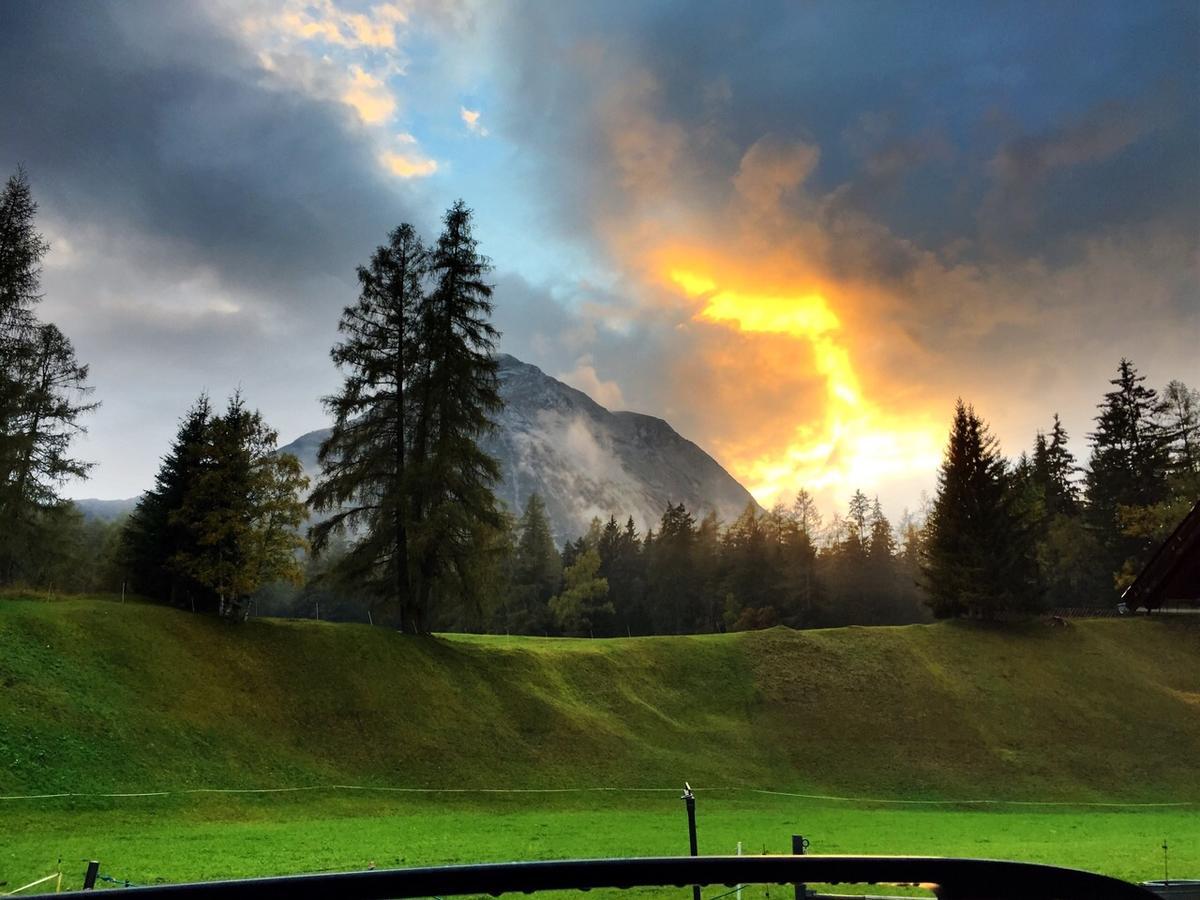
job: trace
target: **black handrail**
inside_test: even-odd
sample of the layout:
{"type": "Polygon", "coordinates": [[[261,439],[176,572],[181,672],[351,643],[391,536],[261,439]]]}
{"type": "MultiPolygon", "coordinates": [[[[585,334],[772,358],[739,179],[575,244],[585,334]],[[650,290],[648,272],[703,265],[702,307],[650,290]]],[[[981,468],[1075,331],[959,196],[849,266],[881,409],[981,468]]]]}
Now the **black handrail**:
{"type": "MultiPolygon", "coordinates": [[[[710,885],[818,883],[845,884],[920,883],[939,885],[939,897],[956,900],[1149,900],[1156,896],[1141,887],[1094,873],[1039,864],[961,858],[815,855],[811,856],[728,856],[645,858],[524,862],[361,871],[113,889],[104,893],[105,900],[241,900],[282,897],[300,900],[374,900],[478,894],[529,893],[552,890],[710,885]]],[[[88,892],[69,892],[60,898],[95,897],[88,892]]]]}

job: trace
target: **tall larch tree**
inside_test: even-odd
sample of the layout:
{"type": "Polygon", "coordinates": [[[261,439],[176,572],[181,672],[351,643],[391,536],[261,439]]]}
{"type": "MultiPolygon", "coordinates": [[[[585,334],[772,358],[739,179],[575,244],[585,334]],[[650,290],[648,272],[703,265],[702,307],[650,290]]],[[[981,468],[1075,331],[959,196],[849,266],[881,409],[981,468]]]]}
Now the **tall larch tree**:
{"type": "Polygon", "coordinates": [[[37,209],[26,174],[20,169],[8,179],[0,196],[0,581],[18,578],[21,559],[27,555],[49,513],[62,503],[59,493],[66,480],[85,477],[91,465],[69,455],[72,440],[85,431],[79,419],[99,404],[89,402],[88,367],[78,362],[71,341],[54,325],[39,322],[34,311],[40,300],[40,266],[49,246],[34,226],[37,209]]]}
{"type": "Polygon", "coordinates": [[[414,575],[408,537],[413,515],[412,423],[420,416],[411,390],[420,350],[416,337],[429,261],[428,253],[412,226],[404,223],[389,234],[388,242],[375,250],[368,265],[357,269],[360,291],[357,303],[344,309],[338,329],[342,337],[330,354],[345,377],[341,391],[323,400],[334,421],[331,433],[317,452],[322,474],[308,502],[315,511],[328,515],[311,529],[312,548],[318,556],[328,549],[336,535],[350,540],[329,575],[347,582],[365,594],[381,621],[391,621],[403,628],[414,603],[414,575]]]}

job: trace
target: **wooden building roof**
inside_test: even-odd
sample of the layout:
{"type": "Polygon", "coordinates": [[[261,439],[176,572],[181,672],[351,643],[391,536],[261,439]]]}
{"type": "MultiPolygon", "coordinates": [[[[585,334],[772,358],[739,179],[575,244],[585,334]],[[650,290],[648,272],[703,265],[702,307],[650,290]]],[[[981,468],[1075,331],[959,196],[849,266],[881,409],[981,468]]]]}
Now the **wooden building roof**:
{"type": "Polygon", "coordinates": [[[1171,535],[1158,549],[1134,582],[1123,592],[1122,599],[1132,610],[1144,605],[1148,609],[1156,609],[1166,601],[1185,600],[1200,601],[1200,501],[1198,501],[1171,535]]]}

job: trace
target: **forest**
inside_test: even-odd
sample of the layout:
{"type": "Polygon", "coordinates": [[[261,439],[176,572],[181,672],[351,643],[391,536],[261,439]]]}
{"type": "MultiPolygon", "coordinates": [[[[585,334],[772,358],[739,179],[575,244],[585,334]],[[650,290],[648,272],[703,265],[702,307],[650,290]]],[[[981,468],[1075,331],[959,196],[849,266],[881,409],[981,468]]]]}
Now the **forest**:
{"type": "Polygon", "coordinates": [[[669,503],[654,527],[643,531],[619,510],[561,546],[555,544],[541,498],[531,497],[522,511],[505,509],[492,492],[497,466],[478,446],[499,407],[489,261],[478,249],[470,210],[461,200],[446,211],[439,236],[428,246],[410,224],[397,227],[358,271],[360,295],[342,314],[330,357],[344,377],[341,390],[323,400],[335,427],[319,453],[321,476],[310,486],[296,458],[276,452],[278,435],[239,393],[219,411],[203,393],[182,417],[152,486],[127,518],[110,523],[87,519],[61,492],[91,467],[70,454],[72,442],[98,407],[70,340],[54,325],[37,319],[40,264],[49,247],[35,228],[36,206],[27,176],[21,170],[7,180],[0,206],[0,584],[8,590],[127,593],[236,622],[256,614],[369,621],[415,633],[453,630],[542,635],[602,636],[919,622],[931,618],[1024,616],[1062,607],[1112,608],[1151,552],[1200,497],[1200,393],[1177,379],[1155,390],[1128,359],[1120,360],[1087,433],[1087,460],[1076,459],[1057,413],[1016,458],[1006,458],[980,412],[961,399],[954,408],[934,494],[893,521],[876,498],[856,490],[844,510],[824,518],[807,490],[765,511],[752,504],[732,523],[669,503]]]}

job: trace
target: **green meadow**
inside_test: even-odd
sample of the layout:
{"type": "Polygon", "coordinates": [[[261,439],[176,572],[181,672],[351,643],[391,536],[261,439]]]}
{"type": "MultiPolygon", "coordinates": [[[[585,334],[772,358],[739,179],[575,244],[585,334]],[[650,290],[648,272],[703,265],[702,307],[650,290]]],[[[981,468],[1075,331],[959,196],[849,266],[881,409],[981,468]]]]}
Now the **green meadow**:
{"type": "Polygon", "coordinates": [[[0,880],[9,890],[63,866],[65,887],[79,886],[86,858],[101,859],[103,873],[135,884],[419,864],[687,852],[686,822],[678,791],[686,778],[696,787],[701,853],[787,852],[793,832],[810,837],[813,852],[960,855],[1028,860],[1080,867],[1133,880],[1162,877],[1163,839],[1168,839],[1173,876],[1200,875],[1200,627],[1174,620],[1079,620],[1057,629],[1038,622],[1002,627],[966,623],[594,641],[460,636],[418,639],[364,626],[260,619],[236,626],[156,606],[102,598],[0,600],[0,797],[65,794],[82,796],[0,800],[0,880]],[[280,788],[306,789],[274,793],[208,793],[280,788]]]}

